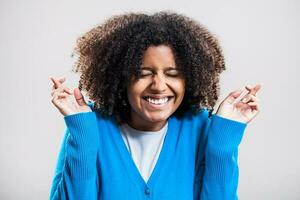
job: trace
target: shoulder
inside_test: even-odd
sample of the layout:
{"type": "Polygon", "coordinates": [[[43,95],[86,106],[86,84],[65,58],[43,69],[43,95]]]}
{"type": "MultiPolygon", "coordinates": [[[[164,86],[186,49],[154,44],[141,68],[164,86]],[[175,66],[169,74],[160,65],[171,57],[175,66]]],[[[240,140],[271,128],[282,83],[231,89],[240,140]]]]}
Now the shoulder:
{"type": "Polygon", "coordinates": [[[198,135],[206,131],[206,130],[209,126],[211,119],[209,110],[205,108],[203,108],[196,112],[192,110],[190,110],[180,117],[174,117],[177,119],[173,121],[175,121],[179,124],[182,129],[182,131],[188,132],[192,135],[198,135]]]}
{"type": "Polygon", "coordinates": [[[95,114],[99,122],[104,123],[114,123],[112,124],[116,123],[116,120],[115,115],[108,116],[103,114],[100,110],[95,107],[95,103],[91,101],[88,101],[87,104],[95,114]]]}
{"type": "Polygon", "coordinates": [[[204,122],[209,120],[211,115],[208,109],[206,108],[202,108],[198,111],[193,111],[192,109],[183,114],[184,115],[178,118],[180,120],[187,121],[191,121],[195,123],[200,122],[204,122]]]}
{"type": "Polygon", "coordinates": [[[205,109],[200,109],[200,110],[196,112],[191,110],[191,111],[186,112],[181,118],[175,117],[175,126],[178,131],[178,133],[180,136],[181,140],[190,144],[190,147],[186,147],[188,148],[192,148],[195,150],[198,146],[202,147],[205,143],[207,139],[206,135],[207,129],[208,128],[210,123],[209,110],[205,109]]]}

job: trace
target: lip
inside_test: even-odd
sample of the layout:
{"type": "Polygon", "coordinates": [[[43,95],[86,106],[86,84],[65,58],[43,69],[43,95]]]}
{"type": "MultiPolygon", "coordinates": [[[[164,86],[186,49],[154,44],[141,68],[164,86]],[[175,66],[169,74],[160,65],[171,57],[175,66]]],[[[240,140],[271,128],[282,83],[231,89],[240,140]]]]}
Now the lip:
{"type": "Polygon", "coordinates": [[[171,95],[146,95],[141,98],[146,99],[148,97],[155,99],[167,98],[171,98],[175,96],[171,95]]]}

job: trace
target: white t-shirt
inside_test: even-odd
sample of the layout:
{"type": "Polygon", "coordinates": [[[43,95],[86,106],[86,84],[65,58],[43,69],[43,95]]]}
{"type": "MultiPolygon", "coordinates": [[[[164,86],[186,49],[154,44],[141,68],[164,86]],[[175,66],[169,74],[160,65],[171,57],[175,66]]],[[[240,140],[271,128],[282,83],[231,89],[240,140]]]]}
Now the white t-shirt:
{"type": "Polygon", "coordinates": [[[135,129],[131,127],[128,124],[124,123],[119,127],[121,131],[122,137],[126,145],[128,150],[132,157],[134,162],[146,183],[147,182],[154,168],[159,156],[163,143],[167,131],[168,123],[166,123],[164,127],[158,131],[140,131],[135,129]]]}

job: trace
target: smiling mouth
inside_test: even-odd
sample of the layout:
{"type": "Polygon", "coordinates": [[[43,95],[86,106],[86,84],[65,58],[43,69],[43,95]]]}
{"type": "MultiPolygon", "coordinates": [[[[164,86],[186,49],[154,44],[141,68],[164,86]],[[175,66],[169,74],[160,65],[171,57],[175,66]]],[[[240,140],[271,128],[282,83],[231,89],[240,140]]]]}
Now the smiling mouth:
{"type": "Polygon", "coordinates": [[[157,98],[152,97],[148,96],[146,96],[142,98],[144,99],[144,100],[152,104],[157,105],[161,105],[165,104],[173,98],[173,96],[168,96],[157,98]]]}

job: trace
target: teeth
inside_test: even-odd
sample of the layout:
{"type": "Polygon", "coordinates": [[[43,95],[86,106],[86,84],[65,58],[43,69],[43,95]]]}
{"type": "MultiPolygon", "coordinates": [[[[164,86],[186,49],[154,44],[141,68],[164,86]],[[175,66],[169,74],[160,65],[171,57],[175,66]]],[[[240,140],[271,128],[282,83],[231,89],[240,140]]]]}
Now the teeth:
{"type": "Polygon", "coordinates": [[[168,101],[168,97],[163,98],[159,99],[155,99],[148,97],[147,96],[146,100],[151,103],[159,105],[157,104],[163,104],[167,102],[168,101]]]}

